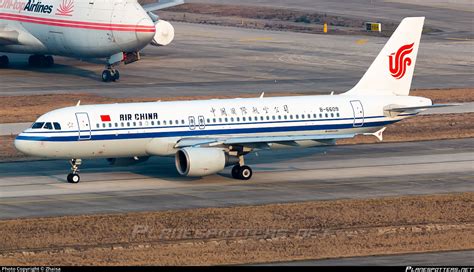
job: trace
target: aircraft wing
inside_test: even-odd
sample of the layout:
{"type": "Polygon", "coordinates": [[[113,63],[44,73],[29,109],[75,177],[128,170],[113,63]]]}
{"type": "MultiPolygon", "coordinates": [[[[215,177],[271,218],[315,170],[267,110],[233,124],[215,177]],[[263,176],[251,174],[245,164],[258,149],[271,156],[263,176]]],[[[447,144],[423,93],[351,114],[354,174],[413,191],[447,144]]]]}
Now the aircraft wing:
{"type": "Polygon", "coordinates": [[[324,135],[309,135],[287,136],[266,136],[240,137],[218,138],[184,138],[177,142],[175,148],[191,147],[196,146],[208,146],[231,145],[249,145],[275,143],[289,143],[297,141],[310,140],[325,142],[339,139],[352,138],[357,134],[328,134],[324,135]]]}
{"type": "Polygon", "coordinates": [[[153,11],[167,8],[178,5],[184,4],[184,0],[162,0],[156,3],[148,4],[142,6],[145,11],[149,12],[153,11]]]}
{"type": "Polygon", "coordinates": [[[11,30],[1,30],[0,28],[0,45],[6,45],[17,44],[19,43],[18,38],[19,34],[17,31],[11,30]]]}

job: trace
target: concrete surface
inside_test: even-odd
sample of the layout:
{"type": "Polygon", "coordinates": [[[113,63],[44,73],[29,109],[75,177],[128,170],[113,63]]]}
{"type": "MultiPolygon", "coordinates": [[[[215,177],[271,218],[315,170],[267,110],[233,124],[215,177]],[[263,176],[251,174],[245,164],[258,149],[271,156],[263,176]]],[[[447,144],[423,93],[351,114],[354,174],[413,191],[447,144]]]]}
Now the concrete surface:
{"type": "Polygon", "coordinates": [[[264,266],[269,266],[273,265],[284,266],[290,265],[291,266],[356,266],[360,265],[369,266],[373,265],[386,266],[450,266],[459,267],[457,266],[465,267],[474,265],[474,251],[470,250],[466,251],[437,252],[427,253],[405,254],[397,255],[375,256],[345,258],[335,259],[318,260],[298,261],[281,263],[265,264],[261,264],[264,266]]]}
{"type": "MultiPolygon", "coordinates": [[[[287,0],[240,0],[238,4],[245,5],[259,5],[284,8],[289,8],[344,16],[350,18],[358,18],[367,19],[367,21],[386,20],[396,22],[405,17],[414,16],[425,16],[427,25],[443,31],[435,35],[440,38],[457,39],[474,39],[473,15],[474,7],[472,0],[452,0],[448,1],[436,0],[295,0],[291,1],[287,0]]],[[[229,0],[187,0],[187,2],[235,4],[235,1],[229,0]]]]}
{"type": "Polygon", "coordinates": [[[105,213],[229,206],[349,198],[368,198],[399,195],[469,192],[474,191],[474,138],[459,140],[341,146],[324,149],[302,149],[262,152],[249,156],[245,162],[254,168],[254,176],[251,181],[245,182],[231,179],[228,168],[220,174],[201,178],[188,178],[177,175],[172,158],[153,158],[143,164],[127,167],[111,167],[104,160],[85,161],[81,169],[81,184],[69,184],[64,181],[70,167],[66,161],[37,161],[0,163],[0,218],[33,217],[78,214],[105,213]]]}

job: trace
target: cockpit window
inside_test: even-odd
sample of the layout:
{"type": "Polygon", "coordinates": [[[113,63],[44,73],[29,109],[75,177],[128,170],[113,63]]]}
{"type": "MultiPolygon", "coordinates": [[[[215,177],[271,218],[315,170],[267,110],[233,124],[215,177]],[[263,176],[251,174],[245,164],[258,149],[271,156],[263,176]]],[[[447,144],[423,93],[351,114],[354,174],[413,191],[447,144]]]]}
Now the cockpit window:
{"type": "Polygon", "coordinates": [[[52,130],[53,128],[51,123],[49,122],[45,124],[43,128],[46,129],[52,130]]]}
{"type": "Polygon", "coordinates": [[[45,122],[36,122],[32,125],[32,129],[39,129],[43,127],[44,123],[45,122]]]}
{"type": "Polygon", "coordinates": [[[57,130],[61,130],[61,127],[59,123],[55,122],[54,121],[53,125],[56,131],[57,130]]]}

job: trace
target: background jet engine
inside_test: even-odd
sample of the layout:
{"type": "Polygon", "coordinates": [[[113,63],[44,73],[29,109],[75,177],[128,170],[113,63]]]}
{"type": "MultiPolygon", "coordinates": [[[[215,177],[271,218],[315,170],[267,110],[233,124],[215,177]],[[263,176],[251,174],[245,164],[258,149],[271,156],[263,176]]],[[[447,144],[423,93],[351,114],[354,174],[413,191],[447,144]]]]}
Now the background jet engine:
{"type": "Polygon", "coordinates": [[[173,41],[174,37],[174,27],[168,22],[164,20],[159,20],[155,22],[155,27],[156,31],[153,39],[151,43],[152,45],[157,46],[165,46],[169,44],[173,41]]]}

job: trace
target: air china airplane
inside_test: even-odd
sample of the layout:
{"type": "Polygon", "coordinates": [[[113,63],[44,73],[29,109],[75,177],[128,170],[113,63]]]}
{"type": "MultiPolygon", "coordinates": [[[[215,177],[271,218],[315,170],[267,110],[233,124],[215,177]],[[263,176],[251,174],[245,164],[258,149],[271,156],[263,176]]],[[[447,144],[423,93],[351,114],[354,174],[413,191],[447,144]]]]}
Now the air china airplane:
{"type": "MultiPolygon", "coordinates": [[[[93,58],[106,58],[106,68],[102,73],[102,80],[106,82],[119,80],[120,76],[116,66],[122,62],[128,64],[140,59],[139,51],[149,44],[160,46],[168,45],[174,38],[174,28],[170,23],[160,19],[153,11],[181,4],[184,0],[162,0],[161,2],[142,6],[135,0],[0,0],[0,52],[31,54],[29,64],[33,66],[50,66],[54,64],[54,58],[50,55],[57,55],[82,59],[93,58]]],[[[0,58],[0,68],[9,66],[9,58],[3,54],[0,58]]]]}
{"type": "Polygon", "coordinates": [[[223,170],[226,166],[234,165],[231,172],[235,179],[249,180],[252,175],[252,169],[244,163],[244,155],[257,150],[275,148],[310,147],[332,145],[339,139],[351,138],[357,135],[373,135],[381,140],[385,126],[415,115],[428,108],[444,105],[433,105],[429,98],[409,96],[410,88],[424,21],[424,16],[404,19],[357,85],[347,92],[339,95],[287,97],[260,98],[238,99],[220,99],[193,101],[138,103],[77,106],[55,110],[41,116],[35,123],[16,138],[15,145],[18,150],[29,155],[53,158],[71,159],[72,171],[67,177],[67,182],[76,183],[80,180],[78,172],[83,159],[96,158],[107,158],[112,163],[130,164],[143,161],[152,156],[175,156],[175,162],[178,173],[185,176],[202,176],[214,174],[223,170]]]}

